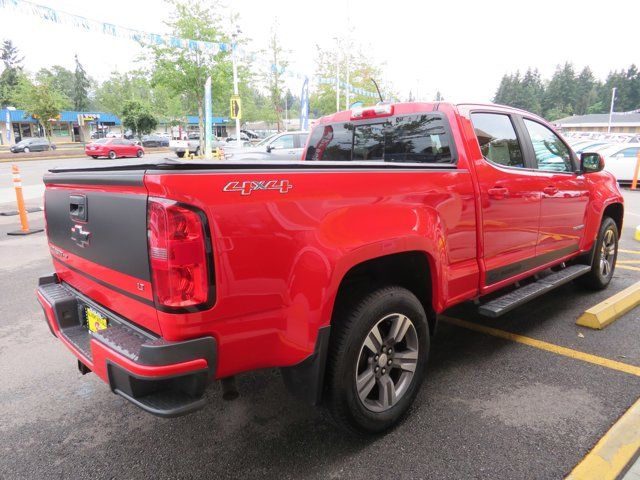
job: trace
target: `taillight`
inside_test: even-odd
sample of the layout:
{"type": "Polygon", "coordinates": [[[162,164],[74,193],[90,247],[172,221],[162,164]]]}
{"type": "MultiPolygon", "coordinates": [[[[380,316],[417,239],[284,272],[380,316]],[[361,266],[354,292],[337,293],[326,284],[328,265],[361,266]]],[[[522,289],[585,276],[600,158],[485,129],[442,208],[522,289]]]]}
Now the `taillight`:
{"type": "Polygon", "coordinates": [[[208,253],[209,242],[206,235],[204,214],[193,207],[169,200],[158,198],[150,198],[148,204],[148,245],[155,300],[160,307],[166,307],[170,310],[184,308],[201,306],[209,301],[210,283],[209,275],[210,271],[208,253]]]}

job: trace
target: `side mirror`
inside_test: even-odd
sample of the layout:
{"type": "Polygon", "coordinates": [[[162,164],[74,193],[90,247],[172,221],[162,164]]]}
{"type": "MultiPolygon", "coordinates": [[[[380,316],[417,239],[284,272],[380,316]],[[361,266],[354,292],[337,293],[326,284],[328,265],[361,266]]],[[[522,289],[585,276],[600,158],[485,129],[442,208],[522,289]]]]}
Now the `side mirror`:
{"type": "Polygon", "coordinates": [[[583,152],[580,157],[580,169],[582,173],[593,173],[598,172],[603,170],[605,165],[604,159],[602,157],[599,153],[595,153],[583,152]]]}

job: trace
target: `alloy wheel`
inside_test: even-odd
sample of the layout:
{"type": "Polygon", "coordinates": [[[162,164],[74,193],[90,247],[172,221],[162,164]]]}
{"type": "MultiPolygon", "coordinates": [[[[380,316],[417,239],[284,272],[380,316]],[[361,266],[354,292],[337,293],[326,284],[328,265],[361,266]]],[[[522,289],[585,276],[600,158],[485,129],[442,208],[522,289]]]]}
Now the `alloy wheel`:
{"type": "Polygon", "coordinates": [[[393,313],[382,318],[372,327],[362,344],[357,361],[355,381],[358,396],[364,407],[373,412],[382,412],[396,405],[407,391],[413,379],[418,358],[419,348],[417,331],[410,318],[400,313],[393,313]]]}

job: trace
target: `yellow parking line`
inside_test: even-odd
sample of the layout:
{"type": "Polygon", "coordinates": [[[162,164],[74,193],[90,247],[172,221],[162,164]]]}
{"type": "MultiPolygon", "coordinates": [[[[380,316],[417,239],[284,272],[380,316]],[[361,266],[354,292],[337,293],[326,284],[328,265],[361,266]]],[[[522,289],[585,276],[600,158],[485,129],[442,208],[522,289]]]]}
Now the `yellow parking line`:
{"type": "Polygon", "coordinates": [[[564,347],[539,340],[486,326],[447,316],[439,316],[441,320],[456,326],[483,333],[519,343],[550,352],[567,357],[637,376],[640,376],[640,367],[628,364],[564,347]]]}
{"type": "Polygon", "coordinates": [[[638,400],[609,430],[566,478],[570,480],[613,480],[617,478],[630,461],[632,461],[640,447],[640,400],[638,400]]]}
{"type": "Polygon", "coordinates": [[[625,264],[625,265],[630,264],[640,264],[640,260],[620,260],[618,259],[616,263],[625,264]]]}
{"type": "Polygon", "coordinates": [[[640,251],[633,250],[619,249],[617,250],[620,252],[627,253],[636,254],[640,255],[640,251]]]}
{"type": "Polygon", "coordinates": [[[617,268],[629,270],[636,271],[640,271],[640,268],[621,264],[617,264],[616,267],[617,268]]]}

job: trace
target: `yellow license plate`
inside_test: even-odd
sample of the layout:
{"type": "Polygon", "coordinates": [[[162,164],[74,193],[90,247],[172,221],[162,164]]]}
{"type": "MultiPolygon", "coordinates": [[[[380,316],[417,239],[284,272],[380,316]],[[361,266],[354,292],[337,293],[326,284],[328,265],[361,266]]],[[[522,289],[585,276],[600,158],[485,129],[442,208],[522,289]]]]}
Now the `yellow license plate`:
{"type": "Polygon", "coordinates": [[[89,307],[86,307],[85,310],[87,325],[90,331],[97,332],[97,331],[106,329],[108,325],[108,320],[98,312],[89,307]]]}

